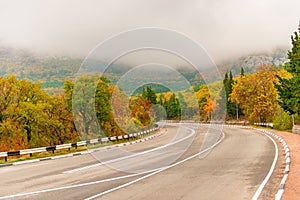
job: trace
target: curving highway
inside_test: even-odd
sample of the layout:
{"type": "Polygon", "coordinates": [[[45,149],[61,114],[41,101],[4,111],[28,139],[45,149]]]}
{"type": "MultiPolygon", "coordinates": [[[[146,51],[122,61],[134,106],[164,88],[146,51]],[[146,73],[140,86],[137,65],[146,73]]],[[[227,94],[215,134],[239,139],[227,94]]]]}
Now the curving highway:
{"type": "MultiPolygon", "coordinates": [[[[223,132],[218,129],[212,129],[207,126],[202,126],[195,124],[182,124],[174,126],[167,126],[160,130],[165,133],[155,139],[123,147],[116,147],[109,149],[100,149],[95,153],[78,156],[0,168],[0,199],[105,199],[109,200],[116,199],[144,199],[192,199],[252,199],[254,195],[269,172],[274,160],[275,147],[271,139],[253,130],[237,128],[224,127],[223,132]]],[[[275,191],[268,191],[269,194],[275,191]]]]}

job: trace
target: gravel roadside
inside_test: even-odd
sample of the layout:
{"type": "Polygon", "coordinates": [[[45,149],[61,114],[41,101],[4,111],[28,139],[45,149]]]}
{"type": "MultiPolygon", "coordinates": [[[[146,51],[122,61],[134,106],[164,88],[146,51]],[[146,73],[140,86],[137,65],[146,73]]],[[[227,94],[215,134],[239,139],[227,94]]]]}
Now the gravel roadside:
{"type": "Polygon", "coordinates": [[[291,156],[291,162],[289,175],[285,186],[285,190],[283,195],[282,200],[293,200],[300,199],[300,135],[287,132],[272,130],[273,132],[284,139],[288,145],[290,150],[291,156]]]}

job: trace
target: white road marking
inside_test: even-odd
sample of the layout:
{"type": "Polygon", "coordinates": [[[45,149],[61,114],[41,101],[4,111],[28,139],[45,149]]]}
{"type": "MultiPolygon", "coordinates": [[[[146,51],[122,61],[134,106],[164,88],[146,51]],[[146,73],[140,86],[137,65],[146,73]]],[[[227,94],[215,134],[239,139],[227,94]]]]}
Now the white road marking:
{"type": "Polygon", "coordinates": [[[261,184],[252,198],[252,200],[257,200],[261,193],[263,189],[267,183],[271,176],[275,168],[276,163],[278,158],[278,147],[276,143],[269,135],[265,134],[263,135],[265,135],[272,141],[275,147],[275,154],[273,162],[269,171],[267,175],[261,184]]]}
{"type": "Polygon", "coordinates": [[[97,184],[106,182],[118,180],[128,178],[137,176],[153,172],[154,171],[160,170],[162,168],[157,168],[159,169],[150,170],[148,171],[135,174],[126,175],[112,178],[100,180],[98,181],[90,182],[74,185],[67,186],[55,188],[48,189],[37,191],[30,192],[17,194],[13,195],[4,196],[0,197],[0,199],[4,199],[13,198],[30,195],[43,193],[56,191],[60,190],[69,189],[73,188],[80,187],[97,184]]]}
{"type": "Polygon", "coordinates": [[[185,137],[175,141],[176,142],[169,143],[165,145],[160,146],[152,149],[141,152],[136,153],[131,155],[122,157],[107,161],[90,165],[86,166],[63,172],[63,173],[68,174],[73,173],[84,170],[99,166],[115,162],[123,160],[134,157],[141,155],[142,155],[155,151],[165,148],[169,146],[171,146],[183,141],[195,135],[195,130],[194,130],[190,128],[186,127],[187,129],[191,130],[191,134],[185,137]]]}
{"type": "Polygon", "coordinates": [[[191,159],[201,155],[202,154],[210,150],[220,143],[224,138],[225,136],[223,131],[222,133],[222,138],[218,141],[216,143],[200,152],[189,157],[185,159],[168,166],[161,169],[153,172],[144,176],[129,182],[111,189],[105,191],[90,197],[85,199],[86,200],[91,200],[99,197],[112,192],[128,186],[140,181],[147,178],[157,174],[168,169],[178,165],[191,159]]]}
{"type": "MultiPolygon", "coordinates": [[[[24,193],[17,194],[4,196],[0,197],[0,199],[6,199],[19,197],[37,194],[51,192],[61,190],[69,189],[73,188],[86,186],[96,184],[112,181],[128,178],[150,173],[150,174],[147,175],[137,179],[135,179],[133,183],[129,182],[130,183],[125,184],[126,186],[132,184],[135,182],[142,180],[148,177],[153,175],[170,168],[182,163],[195,157],[209,150],[215,146],[222,141],[224,137],[224,132],[223,134],[222,132],[223,136],[217,143],[206,149],[201,152],[198,153],[183,160],[166,167],[160,168],[155,169],[144,172],[139,173],[137,174],[133,174],[106,179],[97,181],[84,183],[80,184],[67,186],[42,190],[24,193]]],[[[189,137],[196,132],[194,130],[187,127],[188,129],[192,130],[192,134],[189,135],[189,137]]],[[[116,187],[119,189],[123,187],[126,187],[123,185],[116,187]]],[[[111,192],[118,189],[114,188],[110,190],[109,191],[111,192]]],[[[104,193],[108,193],[108,191],[107,191],[104,193]]],[[[176,141],[178,143],[179,141],[180,140],[176,141]]],[[[186,138],[181,138],[184,139],[186,138]]]]}

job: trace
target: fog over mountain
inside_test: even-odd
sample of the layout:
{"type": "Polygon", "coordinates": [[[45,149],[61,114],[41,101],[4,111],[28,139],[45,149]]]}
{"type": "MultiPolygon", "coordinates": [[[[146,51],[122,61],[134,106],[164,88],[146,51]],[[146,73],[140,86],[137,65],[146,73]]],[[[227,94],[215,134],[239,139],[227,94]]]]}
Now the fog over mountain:
{"type": "Polygon", "coordinates": [[[300,17],[300,0],[292,0],[283,1],[275,0],[256,0],[252,1],[228,0],[224,1],[210,0],[193,1],[189,0],[156,0],[152,1],[144,0],[98,0],[88,0],[84,1],[74,0],[29,0],[25,1],[19,0],[0,0],[0,44],[20,48],[28,48],[38,53],[59,55],[76,56],[83,58],[98,44],[106,39],[123,31],[143,27],[159,27],[174,30],[186,35],[202,45],[216,62],[258,51],[267,51],[279,46],[290,47],[290,36],[297,28],[300,17]]]}

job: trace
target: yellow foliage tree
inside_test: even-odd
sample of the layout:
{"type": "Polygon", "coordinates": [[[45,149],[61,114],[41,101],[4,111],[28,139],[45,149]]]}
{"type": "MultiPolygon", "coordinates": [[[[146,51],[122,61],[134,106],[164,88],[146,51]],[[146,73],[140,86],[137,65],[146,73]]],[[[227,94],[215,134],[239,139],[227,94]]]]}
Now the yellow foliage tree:
{"type": "Polygon", "coordinates": [[[277,98],[277,91],[274,86],[274,82],[276,81],[276,72],[272,66],[262,66],[258,73],[246,75],[239,78],[237,80],[233,86],[233,91],[229,98],[233,102],[239,104],[242,108],[245,114],[252,120],[256,121],[265,122],[273,116],[276,112],[278,105],[276,98],[277,98]]]}
{"type": "Polygon", "coordinates": [[[205,119],[206,121],[209,120],[210,117],[212,112],[217,108],[217,104],[216,100],[211,98],[211,94],[207,85],[202,85],[200,89],[196,94],[198,101],[200,113],[200,119],[203,120],[205,119]]]}

